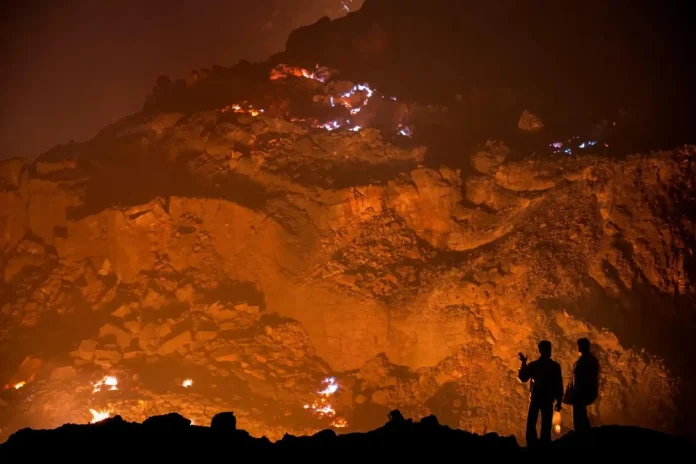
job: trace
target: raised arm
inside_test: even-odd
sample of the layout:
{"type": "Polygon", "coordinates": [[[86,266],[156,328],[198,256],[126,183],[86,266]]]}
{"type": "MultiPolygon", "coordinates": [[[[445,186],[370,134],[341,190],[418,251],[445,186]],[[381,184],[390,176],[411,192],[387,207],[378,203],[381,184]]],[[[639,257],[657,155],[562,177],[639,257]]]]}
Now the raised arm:
{"type": "Polygon", "coordinates": [[[532,376],[532,367],[533,363],[527,365],[527,359],[521,359],[522,363],[518,371],[518,379],[523,382],[527,382],[532,376]]]}

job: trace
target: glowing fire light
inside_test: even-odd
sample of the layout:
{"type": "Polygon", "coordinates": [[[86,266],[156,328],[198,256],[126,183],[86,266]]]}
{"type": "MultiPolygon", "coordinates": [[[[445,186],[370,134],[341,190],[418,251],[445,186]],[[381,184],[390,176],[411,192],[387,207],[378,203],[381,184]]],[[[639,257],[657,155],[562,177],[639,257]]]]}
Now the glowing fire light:
{"type": "MultiPolygon", "coordinates": [[[[376,91],[367,84],[357,84],[350,90],[340,95],[339,103],[346,108],[350,109],[350,114],[354,115],[361,111],[361,109],[369,103],[369,99],[373,96],[376,91]],[[366,95],[360,106],[354,106],[350,100],[356,92],[361,92],[366,95]]],[[[331,106],[335,106],[335,101],[332,95],[330,99],[331,106]]]]}
{"type": "Polygon", "coordinates": [[[235,113],[249,114],[254,117],[258,116],[260,114],[264,113],[264,109],[256,109],[251,105],[247,105],[247,108],[243,108],[241,104],[233,104],[225,107],[220,110],[223,114],[224,113],[231,111],[235,113]]]}
{"type": "Polygon", "coordinates": [[[361,130],[362,128],[361,126],[357,126],[357,125],[349,129],[350,131],[357,132],[361,130]]]}
{"type": "Polygon", "coordinates": [[[182,387],[187,388],[192,386],[193,382],[193,380],[189,378],[187,379],[185,379],[182,383],[182,387]]]}
{"type": "Polygon", "coordinates": [[[328,131],[332,131],[341,127],[341,123],[335,120],[331,121],[329,121],[325,123],[321,124],[315,127],[325,129],[328,131]]]}
{"type": "Polygon", "coordinates": [[[328,396],[332,395],[337,391],[339,386],[336,381],[335,377],[328,377],[321,382],[327,385],[324,389],[318,392],[318,394],[324,396],[328,396]]]}
{"type": "Polygon", "coordinates": [[[321,399],[320,403],[306,404],[304,405],[304,409],[310,409],[316,416],[320,418],[327,417],[333,417],[336,413],[335,409],[333,408],[331,404],[326,403],[326,399],[321,399]]]}
{"type": "Polygon", "coordinates": [[[554,429],[555,433],[560,433],[561,431],[561,426],[559,425],[555,425],[554,429]]]}
{"type": "Polygon", "coordinates": [[[412,136],[412,132],[409,126],[401,125],[400,124],[398,128],[397,129],[398,134],[403,136],[410,137],[412,136]]]}
{"type": "MultiPolygon", "coordinates": [[[[326,76],[322,75],[318,72],[311,72],[304,68],[289,66],[284,64],[280,64],[271,71],[270,80],[275,80],[284,79],[290,76],[301,77],[318,81],[323,83],[326,79],[326,76]]],[[[320,71],[318,64],[317,66],[317,71],[320,71]]]]}
{"type": "Polygon", "coordinates": [[[346,419],[342,418],[335,418],[329,425],[335,428],[344,428],[348,426],[348,423],[346,419]]]}
{"type": "Polygon", "coordinates": [[[90,413],[92,414],[92,419],[90,423],[94,424],[102,421],[109,418],[111,415],[112,411],[108,410],[100,410],[90,409],[90,413]]]}
{"type": "Polygon", "coordinates": [[[114,391],[118,390],[118,379],[114,376],[106,376],[97,382],[93,384],[93,393],[100,392],[103,386],[109,387],[109,390],[114,391]]]}
{"type": "Polygon", "coordinates": [[[25,381],[21,381],[21,382],[15,384],[13,387],[15,390],[19,390],[21,388],[26,385],[26,383],[25,381]]]}
{"type": "Polygon", "coordinates": [[[303,408],[309,410],[318,418],[333,418],[333,419],[329,426],[339,428],[347,427],[348,423],[347,420],[341,417],[336,417],[336,411],[328,399],[337,392],[339,388],[339,385],[335,377],[328,377],[321,382],[324,386],[322,390],[317,391],[318,400],[311,404],[305,404],[303,408]]]}

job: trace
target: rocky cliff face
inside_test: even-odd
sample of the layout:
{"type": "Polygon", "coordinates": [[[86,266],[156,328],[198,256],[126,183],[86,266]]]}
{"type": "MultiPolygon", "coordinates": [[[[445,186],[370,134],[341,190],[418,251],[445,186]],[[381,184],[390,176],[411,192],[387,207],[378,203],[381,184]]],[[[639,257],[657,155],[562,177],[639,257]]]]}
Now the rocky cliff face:
{"type": "Polygon", "coordinates": [[[580,155],[514,153],[502,142],[481,143],[478,150],[459,152],[453,168],[435,163],[416,128],[447,120],[448,108],[404,103],[365,85],[344,80],[331,68],[307,69],[265,63],[199,73],[187,83],[160,80],[145,110],[105,129],[90,142],[59,147],[29,164],[15,159],[0,164],[0,243],[3,278],[0,321],[2,333],[3,433],[25,426],[90,420],[89,409],[107,409],[131,421],[174,410],[203,423],[222,410],[236,410],[240,425],[254,434],[304,433],[329,425],[362,429],[380,424],[386,411],[397,408],[416,418],[434,413],[445,423],[471,431],[523,435],[528,389],[516,381],[517,351],[532,354],[539,339],[550,339],[567,378],[576,355],[575,340],[588,335],[603,366],[600,398],[591,409],[596,423],[639,425],[669,431],[677,430],[684,368],[679,354],[693,328],[695,147],[616,158],[585,152],[580,155]],[[107,374],[118,378],[118,390],[95,391],[93,383],[107,374]],[[339,390],[318,395],[332,375],[339,390]]]}

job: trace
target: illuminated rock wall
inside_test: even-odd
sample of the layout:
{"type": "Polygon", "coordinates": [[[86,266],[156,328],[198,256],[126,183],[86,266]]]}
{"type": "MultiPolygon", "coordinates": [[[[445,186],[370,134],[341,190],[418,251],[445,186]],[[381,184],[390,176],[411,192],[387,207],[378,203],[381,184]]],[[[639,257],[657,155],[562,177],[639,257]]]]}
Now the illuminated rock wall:
{"type": "Polygon", "coordinates": [[[333,106],[324,98],[342,86],[291,75],[259,84],[257,113],[228,111],[228,106],[185,114],[142,112],[106,129],[90,142],[60,148],[27,165],[14,161],[2,163],[2,323],[5,432],[32,420],[46,426],[69,420],[89,420],[89,410],[107,408],[130,419],[182,409],[204,422],[221,410],[234,409],[245,429],[275,437],[315,430],[340,417],[357,429],[381,423],[384,411],[395,408],[417,418],[434,412],[445,423],[477,432],[494,431],[522,436],[528,389],[516,381],[517,351],[533,355],[539,339],[550,339],[567,378],[576,355],[574,340],[589,335],[602,365],[601,395],[592,412],[594,422],[632,424],[667,430],[674,428],[679,373],[667,367],[679,344],[678,323],[693,319],[678,307],[694,297],[691,249],[695,233],[689,212],[694,175],[694,147],[617,160],[591,155],[572,157],[557,155],[507,160],[509,152],[492,142],[457,169],[426,165],[427,149],[402,133],[392,117],[404,107],[376,92],[362,108],[360,130],[322,128],[321,121],[352,117],[349,106],[333,106]],[[311,408],[326,376],[335,376],[340,387],[330,402],[336,414],[325,418],[311,408]],[[272,109],[313,94],[320,95],[313,117],[272,109]],[[90,383],[109,373],[122,380],[118,392],[94,394],[90,383]],[[392,124],[380,130],[368,127],[371,120],[392,124]],[[181,385],[186,377],[194,380],[190,389],[181,385]]]}

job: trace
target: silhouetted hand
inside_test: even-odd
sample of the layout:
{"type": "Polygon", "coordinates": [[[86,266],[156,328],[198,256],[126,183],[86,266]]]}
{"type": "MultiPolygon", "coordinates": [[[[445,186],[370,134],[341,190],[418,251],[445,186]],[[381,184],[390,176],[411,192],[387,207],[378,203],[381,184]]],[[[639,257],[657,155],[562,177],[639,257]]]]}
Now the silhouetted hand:
{"type": "Polygon", "coordinates": [[[555,410],[560,412],[562,409],[562,405],[561,401],[557,401],[557,403],[555,409],[555,410]]]}
{"type": "Polygon", "coordinates": [[[522,352],[518,353],[518,358],[522,363],[526,363],[527,362],[527,358],[522,352]]]}

